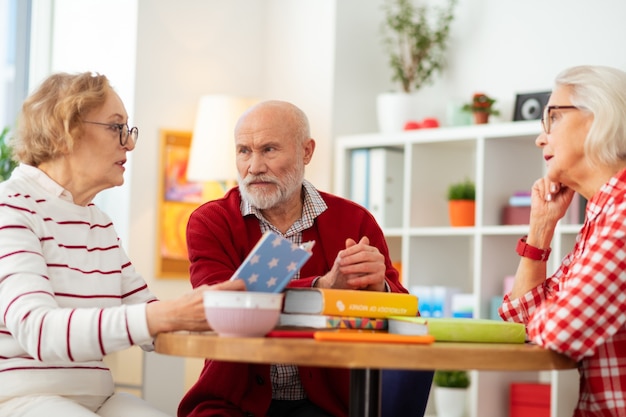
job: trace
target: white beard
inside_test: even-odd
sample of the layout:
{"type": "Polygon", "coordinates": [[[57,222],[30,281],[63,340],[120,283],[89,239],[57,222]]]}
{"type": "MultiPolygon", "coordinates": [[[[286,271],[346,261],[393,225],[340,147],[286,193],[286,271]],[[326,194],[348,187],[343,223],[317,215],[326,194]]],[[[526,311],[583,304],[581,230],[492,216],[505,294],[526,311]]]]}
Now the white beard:
{"type": "Polygon", "coordinates": [[[265,210],[274,208],[287,201],[296,193],[300,192],[304,178],[304,164],[298,164],[294,169],[286,174],[282,183],[277,177],[266,175],[261,175],[257,176],[249,175],[244,179],[238,176],[238,181],[241,195],[243,200],[247,201],[251,205],[261,210],[265,210]],[[266,193],[254,192],[250,192],[248,187],[251,182],[258,180],[271,183],[275,186],[275,191],[266,193]]]}

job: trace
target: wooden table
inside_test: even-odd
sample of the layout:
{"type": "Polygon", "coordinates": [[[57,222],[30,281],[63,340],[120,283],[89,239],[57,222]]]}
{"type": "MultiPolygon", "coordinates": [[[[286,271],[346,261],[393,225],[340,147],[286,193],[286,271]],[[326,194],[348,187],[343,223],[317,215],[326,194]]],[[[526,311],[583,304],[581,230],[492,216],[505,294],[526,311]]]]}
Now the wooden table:
{"type": "Polygon", "coordinates": [[[322,342],[306,338],[231,338],[219,337],[212,333],[199,333],[178,332],[158,334],[155,342],[156,352],[171,355],[204,358],[225,361],[256,363],[278,363],[330,367],[343,367],[351,369],[350,406],[350,416],[367,417],[380,416],[380,370],[387,369],[423,370],[442,369],[486,370],[495,371],[531,371],[569,369],[576,368],[576,362],[561,354],[530,344],[456,343],[440,342],[429,345],[409,344],[339,342],[322,342]]]}

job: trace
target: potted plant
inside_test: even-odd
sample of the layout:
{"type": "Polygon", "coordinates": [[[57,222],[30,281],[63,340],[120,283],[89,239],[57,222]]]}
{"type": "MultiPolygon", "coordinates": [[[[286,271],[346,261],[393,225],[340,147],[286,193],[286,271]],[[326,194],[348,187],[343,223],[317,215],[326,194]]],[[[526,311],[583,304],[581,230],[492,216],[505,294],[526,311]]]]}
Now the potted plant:
{"type": "Polygon", "coordinates": [[[475,222],[475,185],[473,181],[467,178],[463,181],[451,184],[448,188],[448,199],[450,224],[455,227],[460,226],[474,226],[475,222]]]}
{"type": "Polygon", "coordinates": [[[0,181],[3,181],[9,178],[13,169],[19,164],[12,159],[11,149],[8,143],[8,136],[10,129],[9,127],[5,127],[0,133],[0,181]]]}
{"type": "Polygon", "coordinates": [[[500,114],[498,110],[493,107],[496,100],[483,93],[475,93],[473,96],[472,102],[465,104],[462,108],[464,111],[473,113],[476,124],[483,124],[488,123],[489,115],[494,115],[496,116],[500,114]]]}
{"type": "Polygon", "coordinates": [[[447,7],[435,8],[416,4],[415,0],[386,0],[383,7],[384,17],[381,30],[383,35],[382,40],[392,72],[391,80],[400,84],[402,93],[384,93],[379,95],[378,100],[379,124],[382,131],[397,131],[402,130],[406,122],[417,117],[412,111],[412,93],[433,81],[434,76],[443,69],[453,13],[457,0],[447,0],[447,7]]]}
{"type": "Polygon", "coordinates": [[[384,5],[385,17],[383,25],[383,41],[389,56],[389,61],[392,71],[392,81],[401,83],[402,90],[407,93],[414,91],[431,82],[435,74],[442,70],[444,64],[445,52],[450,29],[450,25],[454,17],[453,10],[457,0],[448,0],[447,8],[433,9],[435,16],[431,18],[431,12],[427,6],[420,6],[409,0],[386,0],[384,5]]]}
{"type": "Polygon", "coordinates": [[[460,417],[464,416],[467,402],[467,390],[470,384],[469,372],[460,370],[435,370],[433,378],[433,383],[435,387],[434,393],[435,397],[435,406],[438,416],[447,417],[460,417]]]}

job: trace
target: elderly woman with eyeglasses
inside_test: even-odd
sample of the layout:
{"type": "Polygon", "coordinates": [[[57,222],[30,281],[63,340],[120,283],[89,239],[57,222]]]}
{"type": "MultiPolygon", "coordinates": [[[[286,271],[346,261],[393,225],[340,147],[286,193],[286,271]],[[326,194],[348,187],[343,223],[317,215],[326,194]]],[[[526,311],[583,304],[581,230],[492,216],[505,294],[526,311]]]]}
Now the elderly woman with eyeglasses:
{"type": "MultiPolygon", "coordinates": [[[[204,315],[202,292],[210,287],[199,288],[174,300],[157,301],[133,266],[121,245],[111,220],[92,201],[98,192],[122,184],[128,154],[137,145],[138,129],[128,127],[125,107],[105,76],[87,73],[73,75],[60,73],[51,76],[24,102],[16,136],[12,141],[13,156],[20,163],[8,180],[0,184],[0,416],[59,416],[70,417],[109,416],[160,416],[165,415],[138,398],[123,394],[115,394],[111,373],[102,360],[105,355],[136,345],[152,351],[154,335],[164,331],[187,330],[201,331],[209,328],[204,315]]],[[[242,282],[226,282],[217,289],[244,289],[242,282]]]]}
{"type": "Polygon", "coordinates": [[[547,166],[546,175],[533,184],[530,223],[527,236],[519,240],[516,251],[521,256],[513,288],[505,297],[499,313],[506,320],[526,323],[529,340],[539,345],[565,354],[580,362],[580,395],[574,416],[626,416],[626,73],[613,68],[597,66],[580,66],[567,69],[557,76],[554,90],[542,116],[543,131],[536,140],[547,166]],[[585,219],[572,250],[561,262],[555,273],[548,276],[547,262],[550,252],[550,244],[559,220],[565,215],[576,191],[588,200],[585,219]]]}

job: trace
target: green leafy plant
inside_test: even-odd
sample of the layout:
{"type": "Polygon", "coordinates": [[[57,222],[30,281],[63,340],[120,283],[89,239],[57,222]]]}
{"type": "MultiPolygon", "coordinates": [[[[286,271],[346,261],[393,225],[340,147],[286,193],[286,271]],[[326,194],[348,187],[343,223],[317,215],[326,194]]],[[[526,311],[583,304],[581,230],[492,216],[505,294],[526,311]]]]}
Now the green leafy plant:
{"type": "Polygon", "coordinates": [[[451,184],[448,188],[448,200],[475,200],[475,185],[473,181],[468,178],[467,177],[464,181],[456,183],[451,184]]]}
{"type": "Polygon", "coordinates": [[[500,114],[498,110],[493,108],[493,106],[496,100],[490,97],[483,93],[475,93],[473,96],[472,102],[465,104],[462,108],[463,111],[476,113],[475,112],[489,113],[488,114],[496,116],[500,114]]]}
{"type": "Polygon", "coordinates": [[[414,0],[386,0],[384,6],[385,16],[382,27],[383,37],[383,43],[389,55],[389,63],[393,72],[392,81],[399,81],[402,85],[403,91],[408,93],[432,82],[433,76],[443,69],[446,48],[450,30],[450,25],[454,17],[453,12],[457,0],[448,0],[448,7],[432,9],[414,4],[414,0]]]}
{"type": "Polygon", "coordinates": [[[0,134],[0,181],[3,181],[9,178],[13,169],[19,164],[12,159],[12,154],[11,149],[8,143],[8,136],[10,129],[9,127],[5,127],[0,134]]]}
{"type": "Polygon", "coordinates": [[[433,378],[433,383],[437,386],[441,387],[454,388],[465,388],[469,387],[470,383],[469,373],[467,371],[457,370],[435,370],[433,378]]]}

